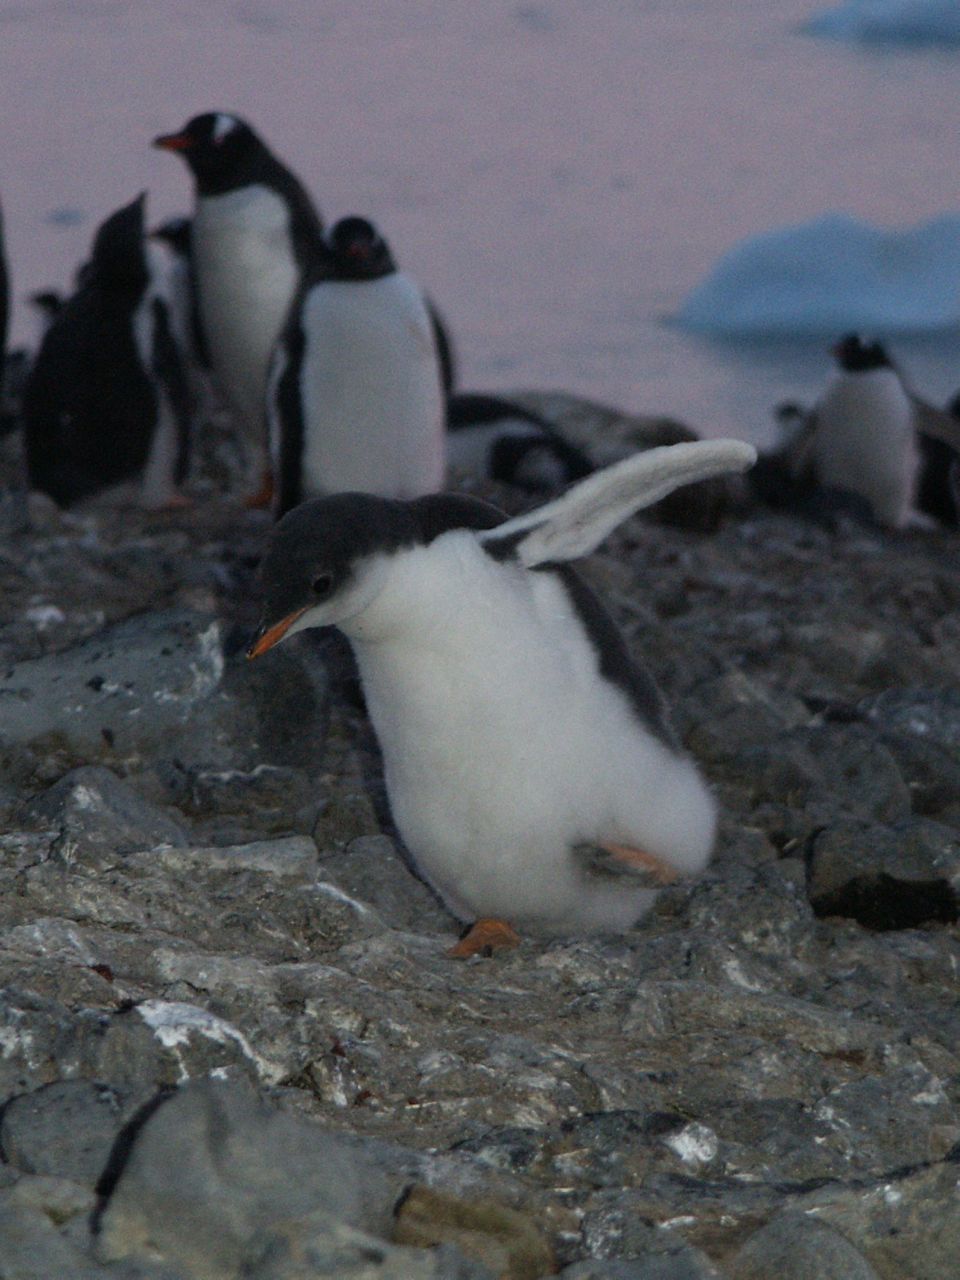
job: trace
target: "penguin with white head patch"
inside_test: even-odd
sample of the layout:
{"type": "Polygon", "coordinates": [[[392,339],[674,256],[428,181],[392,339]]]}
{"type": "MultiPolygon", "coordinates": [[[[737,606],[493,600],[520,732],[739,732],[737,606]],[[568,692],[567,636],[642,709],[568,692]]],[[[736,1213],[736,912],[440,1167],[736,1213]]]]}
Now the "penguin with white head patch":
{"type": "Polygon", "coordinates": [[[514,520],[478,499],[438,494],[403,503],[355,493],[309,501],[288,514],[275,528],[262,567],[266,599],[264,621],[251,658],[305,628],[335,626],[348,638],[357,659],[368,709],[380,742],[393,818],[419,870],[457,917],[476,926],[454,951],[459,956],[515,939],[511,925],[545,935],[623,931],[652,905],[658,884],[702,871],[712,852],[716,818],[712,795],[671,731],[659,692],[593,593],[567,562],[590,552],[625,518],[683,484],[748,467],[757,455],[747,443],[722,440],[657,448],[594,474],[551,503],[514,520]]]}
{"type": "MultiPolygon", "coordinates": [[[[196,202],[192,228],[192,252],[201,321],[216,381],[237,419],[252,473],[266,481],[266,435],[265,396],[269,358],[305,272],[315,262],[323,230],[321,218],[303,184],[271,151],[249,124],[235,115],[211,111],[194,117],[179,132],[156,137],[153,145],[183,157],[194,178],[196,202]]],[[[264,505],[270,497],[266,486],[251,501],[264,505]]]]}
{"type": "Polygon", "coordinates": [[[295,302],[271,363],[268,391],[268,418],[276,489],[275,510],[282,515],[307,497],[353,489],[393,498],[410,498],[442,488],[445,472],[444,400],[440,357],[428,307],[417,283],[398,270],[389,247],[372,222],[351,216],[336,223],[325,238],[322,264],[295,302]]]}
{"type": "Polygon", "coordinates": [[[28,376],[22,401],[29,483],[65,506],[116,483],[139,478],[141,504],[152,509],[181,503],[177,488],[187,472],[189,429],[184,371],[171,329],[165,265],[144,237],[144,194],[106,219],[96,233],[90,260],[84,267],[78,288],[53,317],[28,376]]]}
{"type": "Polygon", "coordinates": [[[960,426],[950,415],[922,401],[908,387],[882,343],[849,333],[839,340],[832,350],[838,367],[821,398],[796,429],[797,415],[792,415],[793,433],[780,449],[767,457],[757,474],[768,491],[789,502],[798,499],[809,506],[824,491],[853,496],[878,523],[895,528],[912,526],[929,527],[933,520],[950,522],[944,486],[934,474],[960,445],[960,426]]]}

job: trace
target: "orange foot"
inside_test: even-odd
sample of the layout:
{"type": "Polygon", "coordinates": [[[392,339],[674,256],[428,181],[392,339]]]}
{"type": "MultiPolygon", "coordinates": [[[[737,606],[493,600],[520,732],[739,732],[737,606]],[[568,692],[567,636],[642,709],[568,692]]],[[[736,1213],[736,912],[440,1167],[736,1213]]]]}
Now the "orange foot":
{"type": "Polygon", "coordinates": [[[244,504],[248,509],[265,509],[271,505],[274,495],[274,486],[272,473],[268,468],[263,474],[259,490],[246,498],[244,504]]]}
{"type": "Polygon", "coordinates": [[[521,940],[516,931],[507,923],[493,918],[480,918],[468,929],[457,944],[448,951],[449,957],[466,958],[477,954],[490,955],[496,950],[517,947],[521,940]]]}
{"type": "Polygon", "coordinates": [[[659,886],[675,883],[681,878],[677,869],[665,861],[641,849],[609,842],[601,842],[598,847],[610,854],[612,858],[659,886]]]}

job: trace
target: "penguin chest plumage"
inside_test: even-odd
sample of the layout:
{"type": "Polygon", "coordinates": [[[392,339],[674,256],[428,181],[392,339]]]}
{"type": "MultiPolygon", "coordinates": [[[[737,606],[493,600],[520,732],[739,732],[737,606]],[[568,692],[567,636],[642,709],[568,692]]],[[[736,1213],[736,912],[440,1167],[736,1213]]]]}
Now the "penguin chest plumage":
{"type": "Polygon", "coordinates": [[[224,394],[241,419],[246,435],[258,445],[263,444],[264,401],[268,362],[297,286],[298,270],[293,248],[289,211],[281,196],[265,186],[255,184],[198,200],[193,227],[194,259],[200,312],[213,368],[224,394]]]}
{"type": "Polygon", "coordinates": [[[827,391],[817,409],[817,424],[813,447],[813,460],[819,483],[857,492],[869,502],[878,521],[896,527],[906,524],[912,511],[920,462],[911,403],[895,370],[886,367],[853,374],[841,374],[827,391]]]}
{"type": "Polygon", "coordinates": [[[302,356],[297,378],[302,426],[301,479],[304,496],[327,492],[356,490],[405,499],[441,488],[445,470],[443,404],[440,370],[428,312],[419,289],[402,273],[394,273],[379,279],[359,282],[329,281],[315,286],[305,295],[300,320],[303,335],[302,356]]]}
{"type": "Polygon", "coordinates": [[[417,625],[392,629],[381,621],[389,603],[377,605],[381,622],[361,619],[347,629],[356,650],[370,712],[383,750],[386,780],[395,821],[421,872],[460,919],[499,916],[545,934],[623,929],[637,921],[656,895],[622,878],[590,876],[573,856],[576,845],[607,840],[642,848],[686,871],[699,871],[709,859],[715,824],[713,801],[691,762],[640,722],[624,693],[601,675],[598,657],[558,574],[496,564],[469,535],[449,534],[424,553],[411,552],[389,588],[399,616],[417,616],[417,625]],[[465,558],[469,573],[457,570],[465,558]]]}

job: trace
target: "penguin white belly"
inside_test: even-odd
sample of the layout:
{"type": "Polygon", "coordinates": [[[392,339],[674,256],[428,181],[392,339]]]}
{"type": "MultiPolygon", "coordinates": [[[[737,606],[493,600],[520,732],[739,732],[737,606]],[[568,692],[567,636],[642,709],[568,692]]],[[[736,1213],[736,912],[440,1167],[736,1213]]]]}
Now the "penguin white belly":
{"type": "Polygon", "coordinates": [[[303,421],[302,484],[304,497],[340,491],[363,491],[394,498],[410,498],[441,489],[445,470],[443,391],[429,316],[418,288],[400,272],[381,279],[361,282],[329,281],[315,287],[305,297],[301,319],[305,340],[299,379],[303,421]]]}
{"type": "Polygon", "coordinates": [[[878,521],[898,528],[908,522],[913,506],[920,460],[913,423],[912,406],[895,372],[887,367],[838,379],[825,395],[817,409],[817,425],[813,448],[814,463],[819,482],[857,492],[869,502],[878,521]]]}
{"type": "Polygon", "coordinates": [[[213,369],[221,390],[240,420],[240,426],[251,450],[263,450],[266,379],[270,354],[285,319],[297,284],[298,272],[291,239],[288,213],[282,199],[263,186],[253,186],[220,195],[200,198],[193,226],[195,268],[200,312],[213,369]]]}
{"type": "MultiPolygon", "coordinates": [[[[551,934],[623,930],[633,924],[654,901],[656,891],[638,887],[629,875],[605,877],[587,872],[572,852],[577,844],[610,841],[644,849],[685,872],[699,871],[708,861],[714,837],[716,807],[691,762],[659,740],[639,719],[623,693],[599,676],[597,657],[557,577],[551,573],[505,572],[491,563],[483,591],[458,589],[458,575],[437,583],[437,624],[385,645],[364,638],[362,624],[348,627],[358,658],[368,705],[383,751],[386,780],[395,821],[421,871],[456,915],[465,920],[494,915],[536,932],[551,934]]],[[[475,589],[484,568],[478,560],[469,577],[475,589]]],[[[485,555],[471,543],[474,560],[485,555]]]]}

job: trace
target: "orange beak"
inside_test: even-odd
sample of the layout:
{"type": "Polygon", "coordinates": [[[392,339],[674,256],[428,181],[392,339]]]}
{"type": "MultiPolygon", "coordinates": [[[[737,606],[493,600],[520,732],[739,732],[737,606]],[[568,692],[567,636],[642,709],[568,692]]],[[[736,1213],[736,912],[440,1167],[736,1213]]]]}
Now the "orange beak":
{"type": "Polygon", "coordinates": [[[261,634],[250,647],[246,655],[248,660],[257,658],[280,642],[292,626],[307,609],[302,608],[290,614],[261,634]]]}
{"type": "Polygon", "coordinates": [[[193,145],[193,141],[188,135],[182,133],[176,134],[160,135],[153,139],[152,146],[174,152],[188,151],[193,145]]]}

